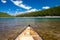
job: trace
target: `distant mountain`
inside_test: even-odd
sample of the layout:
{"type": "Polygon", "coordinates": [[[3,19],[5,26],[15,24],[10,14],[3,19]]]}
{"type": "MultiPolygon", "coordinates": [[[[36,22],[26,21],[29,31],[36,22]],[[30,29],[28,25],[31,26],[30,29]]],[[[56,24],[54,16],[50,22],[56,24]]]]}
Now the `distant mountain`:
{"type": "Polygon", "coordinates": [[[15,16],[18,17],[33,17],[44,16],[60,16],[60,6],[59,6],[57,7],[56,7],[44,10],[34,12],[22,14],[15,16]]]}
{"type": "Polygon", "coordinates": [[[0,12],[0,17],[10,17],[12,16],[8,14],[3,12],[0,12]]]}

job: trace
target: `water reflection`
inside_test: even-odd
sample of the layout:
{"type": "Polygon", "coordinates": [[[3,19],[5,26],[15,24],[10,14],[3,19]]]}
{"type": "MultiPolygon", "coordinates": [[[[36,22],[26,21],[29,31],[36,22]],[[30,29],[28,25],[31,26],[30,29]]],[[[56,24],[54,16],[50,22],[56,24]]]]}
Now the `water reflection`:
{"type": "Polygon", "coordinates": [[[41,24],[45,24],[47,21],[47,24],[50,20],[51,23],[51,20],[55,21],[56,20],[60,20],[59,18],[55,19],[43,18],[0,18],[0,25],[1,27],[6,26],[12,26],[10,27],[18,25],[22,26],[26,26],[30,24],[31,25],[41,24]]]}
{"type": "Polygon", "coordinates": [[[8,39],[6,40],[11,39],[12,37],[13,40],[13,38],[17,33],[22,32],[20,31],[24,29],[22,28],[30,24],[32,27],[36,27],[36,29],[39,28],[40,29],[41,28],[54,27],[59,27],[60,25],[60,18],[52,18],[54,19],[50,18],[0,18],[0,40],[8,39]],[[1,38],[2,35],[3,38],[1,38]],[[10,38],[10,37],[11,37],[11,38],[10,38]]]}

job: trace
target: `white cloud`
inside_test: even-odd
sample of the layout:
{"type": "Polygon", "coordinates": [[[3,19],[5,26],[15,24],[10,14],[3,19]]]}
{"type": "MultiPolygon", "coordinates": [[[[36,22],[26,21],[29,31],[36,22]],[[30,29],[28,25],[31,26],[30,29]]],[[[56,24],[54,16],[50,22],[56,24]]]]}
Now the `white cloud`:
{"type": "Polygon", "coordinates": [[[20,8],[21,7],[25,9],[29,9],[33,7],[30,7],[23,4],[20,4],[20,8]]]}
{"type": "Polygon", "coordinates": [[[40,11],[36,9],[31,9],[23,12],[19,12],[14,15],[17,15],[22,14],[30,12],[40,11]]]}
{"type": "Polygon", "coordinates": [[[39,10],[36,9],[32,9],[27,11],[25,12],[34,12],[39,10]]]}
{"type": "Polygon", "coordinates": [[[2,3],[6,3],[8,1],[5,0],[1,0],[2,3]]]}
{"type": "Polygon", "coordinates": [[[51,7],[47,6],[43,6],[45,7],[42,7],[42,9],[49,9],[51,7]]]}
{"type": "Polygon", "coordinates": [[[39,11],[36,9],[30,9],[32,10],[28,10],[24,12],[19,12],[21,13],[25,13],[32,12],[39,11]]]}
{"type": "Polygon", "coordinates": [[[23,5],[23,1],[20,0],[19,2],[18,0],[16,1],[11,0],[14,4],[20,7],[28,10],[32,8],[33,7],[27,6],[24,4],[23,5]]]}

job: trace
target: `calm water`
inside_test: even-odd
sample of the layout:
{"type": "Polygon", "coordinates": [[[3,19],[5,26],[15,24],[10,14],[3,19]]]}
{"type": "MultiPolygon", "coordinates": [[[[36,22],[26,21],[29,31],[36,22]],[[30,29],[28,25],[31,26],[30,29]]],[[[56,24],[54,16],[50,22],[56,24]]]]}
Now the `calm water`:
{"type": "Polygon", "coordinates": [[[55,22],[53,23],[58,22],[56,23],[60,22],[60,18],[0,18],[0,27],[9,26],[11,27],[16,26],[25,26],[29,25],[29,24],[33,26],[33,25],[42,24],[40,25],[46,24],[47,25],[50,21],[51,23],[55,22]]]}
{"type": "Polygon", "coordinates": [[[10,38],[10,37],[13,38],[16,34],[17,33],[21,31],[21,29],[22,29],[28,25],[30,24],[32,27],[40,28],[38,27],[42,28],[40,27],[44,28],[51,27],[60,27],[60,18],[0,18],[0,40],[6,40],[10,38]]]}
{"type": "Polygon", "coordinates": [[[40,26],[40,27],[44,26],[42,27],[47,26],[51,26],[56,24],[60,24],[60,18],[0,18],[0,29],[9,29],[7,28],[14,27],[12,28],[19,26],[19,27],[23,27],[29,25],[29,24],[34,27],[40,26]]]}

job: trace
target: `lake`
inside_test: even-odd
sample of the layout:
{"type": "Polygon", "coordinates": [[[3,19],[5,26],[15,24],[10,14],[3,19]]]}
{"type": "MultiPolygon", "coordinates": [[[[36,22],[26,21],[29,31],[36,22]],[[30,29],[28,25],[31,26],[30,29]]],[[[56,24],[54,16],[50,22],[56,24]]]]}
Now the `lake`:
{"type": "MultiPolygon", "coordinates": [[[[16,34],[19,34],[23,29],[29,25],[30,25],[37,30],[37,32],[41,32],[41,34],[44,37],[45,40],[49,40],[47,38],[45,38],[45,36],[44,36],[42,31],[44,31],[44,30],[49,30],[49,33],[50,31],[53,32],[53,31],[51,31],[51,29],[54,29],[55,32],[55,28],[59,30],[60,27],[60,18],[36,18],[34,17],[34,18],[31,17],[31,18],[29,18],[27,17],[25,18],[25,17],[20,17],[20,18],[0,18],[0,40],[8,40],[9,39],[9,40],[12,40],[16,36],[16,34]],[[43,30],[41,31],[41,30],[43,30]],[[49,29],[50,29],[50,30],[49,29]],[[40,30],[40,31],[39,31],[40,30]]],[[[57,36],[58,34],[55,34],[57,37],[60,37],[60,36],[57,36]]],[[[60,32],[59,32],[59,35],[60,35],[60,32]]],[[[50,33],[53,34],[53,33],[50,33]]],[[[56,30],[58,32],[58,31],[56,30]]]]}

